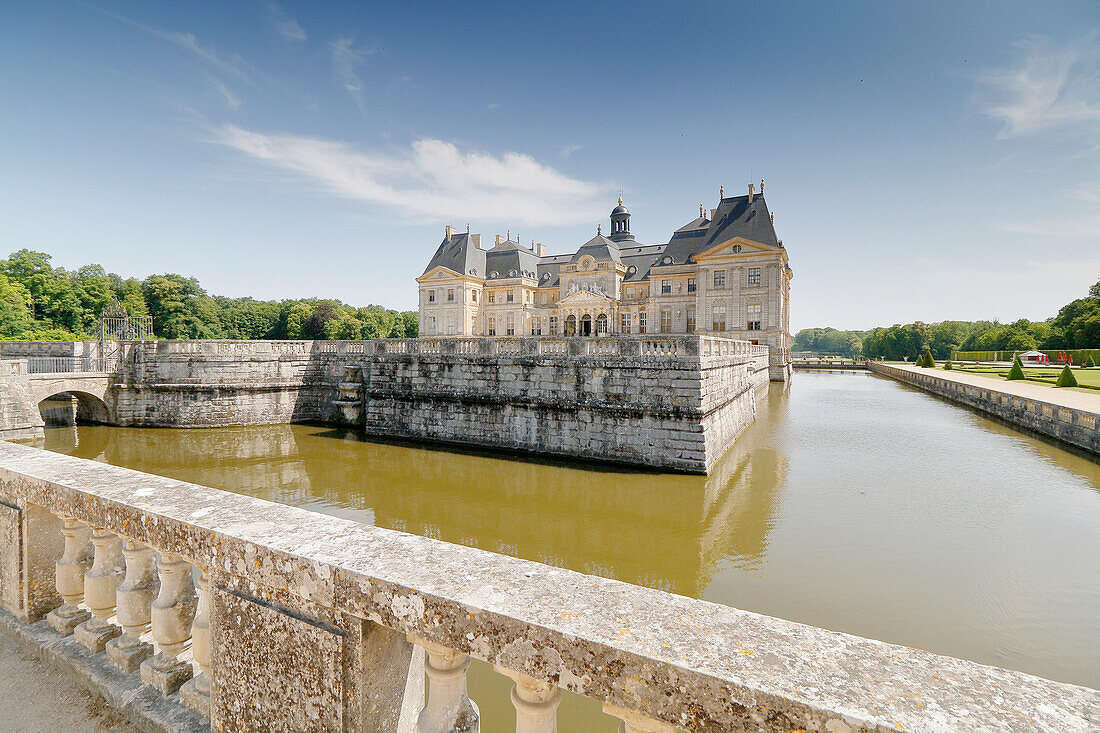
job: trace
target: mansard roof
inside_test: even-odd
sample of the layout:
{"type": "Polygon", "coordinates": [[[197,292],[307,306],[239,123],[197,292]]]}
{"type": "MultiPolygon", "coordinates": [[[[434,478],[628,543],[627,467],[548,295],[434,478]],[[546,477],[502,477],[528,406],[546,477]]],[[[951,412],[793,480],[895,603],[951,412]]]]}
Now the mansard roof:
{"type": "Polygon", "coordinates": [[[714,245],[738,237],[773,246],[780,246],[774,230],[769,210],[762,194],[755,194],[751,203],[748,195],[722,199],[711,220],[699,217],[677,230],[672,236],[661,255],[661,264],[680,265],[689,262],[690,257],[706,250],[714,245]],[[664,258],[671,258],[669,262],[664,262],[664,258]]]}
{"type": "Polygon", "coordinates": [[[570,260],[570,264],[576,263],[582,257],[586,255],[591,256],[595,261],[600,262],[612,261],[618,263],[622,262],[619,245],[615,242],[601,234],[597,235],[581,246],[570,260]]]}
{"type": "Polygon", "coordinates": [[[437,249],[431,260],[422,274],[426,274],[436,267],[444,267],[462,275],[474,275],[480,277],[485,277],[486,252],[475,245],[471,235],[467,233],[460,233],[444,239],[437,249]]]}
{"type": "Polygon", "coordinates": [[[504,278],[524,276],[533,279],[537,277],[539,258],[535,253],[516,242],[505,240],[496,245],[485,254],[485,277],[494,278],[504,278]]]}

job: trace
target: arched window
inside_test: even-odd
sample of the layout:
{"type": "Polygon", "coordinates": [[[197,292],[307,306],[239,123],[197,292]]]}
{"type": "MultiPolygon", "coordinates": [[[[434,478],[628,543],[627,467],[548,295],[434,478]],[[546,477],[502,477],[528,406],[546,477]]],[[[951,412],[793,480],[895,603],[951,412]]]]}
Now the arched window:
{"type": "Polygon", "coordinates": [[[581,320],[581,336],[588,336],[592,335],[592,320],[591,315],[586,313],[583,316],[581,320]]]}
{"type": "Polygon", "coordinates": [[[576,333],[576,317],[573,315],[569,315],[565,321],[565,336],[574,336],[576,333]]]}
{"type": "Polygon", "coordinates": [[[608,319],[606,314],[602,313],[598,315],[596,322],[596,335],[607,335],[608,331],[608,319]]]}

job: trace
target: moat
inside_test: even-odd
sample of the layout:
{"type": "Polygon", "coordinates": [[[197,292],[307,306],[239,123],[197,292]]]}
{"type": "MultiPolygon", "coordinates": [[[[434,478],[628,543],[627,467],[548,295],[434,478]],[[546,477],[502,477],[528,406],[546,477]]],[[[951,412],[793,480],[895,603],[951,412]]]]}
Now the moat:
{"type": "MultiPolygon", "coordinates": [[[[1100,573],[1100,464],[888,379],[864,373],[798,373],[789,385],[773,384],[757,418],[707,477],[572,467],[564,461],[540,461],[366,440],[347,430],[308,425],[201,429],[141,429],[87,426],[47,429],[45,448],[564,567],[803,622],[1092,687],[1100,687],[1100,573]]],[[[471,673],[472,698],[506,701],[506,679],[471,673]],[[477,695],[480,684],[494,685],[494,693],[477,695]]],[[[580,700],[561,706],[561,725],[590,712],[580,700]]]]}

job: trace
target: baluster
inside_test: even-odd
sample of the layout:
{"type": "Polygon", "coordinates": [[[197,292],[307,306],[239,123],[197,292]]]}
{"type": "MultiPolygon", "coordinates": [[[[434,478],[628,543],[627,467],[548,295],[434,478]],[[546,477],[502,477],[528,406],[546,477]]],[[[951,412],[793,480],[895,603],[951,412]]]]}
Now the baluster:
{"type": "Polygon", "coordinates": [[[105,529],[93,529],[91,541],[94,547],[94,559],[91,567],[84,577],[85,603],[93,617],[76,627],[73,637],[90,651],[97,653],[103,651],[107,642],[121,634],[122,630],[108,620],[115,614],[117,588],[122,581],[125,568],[121,550],[122,542],[117,535],[105,529]]]}
{"type": "Polygon", "coordinates": [[[116,593],[117,605],[116,618],[124,633],[106,644],[107,655],[115,665],[124,672],[131,673],[138,671],[140,664],[153,654],[152,645],[141,640],[141,636],[150,630],[151,622],[151,604],[157,591],[157,577],[154,569],[155,555],[153,549],[141,543],[126,539],[123,545],[122,552],[125,558],[126,574],[116,593]]]}
{"type": "Polygon", "coordinates": [[[209,717],[210,711],[210,681],[211,677],[210,642],[210,584],[209,571],[205,568],[200,568],[201,572],[199,583],[200,593],[196,615],[192,627],[192,640],[191,644],[193,659],[200,669],[200,674],[194,677],[180,688],[180,697],[183,704],[209,717]]]}
{"type": "Polygon", "coordinates": [[[410,635],[409,640],[425,649],[426,654],[425,669],[429,682],[427,702],[421,711],[417,723],[417,733],[480,733],[480,720],[478,707],[467,695],[466,672],[471,662],[470,657],[454,650],[410,635]]]}
{"type": "Polygon", "coordinates": [[[605,703],[602,708],[604,712],[622,721],[618,729],[619,733],[674,733],[676,729],[671,725],[648,718],[635,711],[605,703]]]}
{"type": "Polygon", "coordinates": [[[84,599],[85,577],[92,563],[92,549],[90,544],[91,530],[86,524],[71,518],[61,517],[63,521],[64,550],[62,556],[55,564],[55,581],[57,590],[64,602],[61,606],[47,614],[47,623],[54,630],[64,636],[71,636],[77,626],[89,620],[91,614],[79,605],[84,599]]]}
{"type": "Polygon", "coordinates": [[[195,616],[197,601],[191,574],[191,565],[178,556],[163,552],[157,566],[160,579],[160,590],[151,608],[152,634],[158,650],[156,654],[140,664],[141,679],[145,684],[153,687],[166,696],[175,692],[193,676],[192,664],[177,658],[181,653],[187,650],[191,637],[191,627],[195,616]]]}
{"type": "Polygon", "coordinates": [[[561,700],[561,690],[551,683],[535,679],[524,674],[494,665],[496,671],[513,679],[515,683],[511,691],[511,699],[516,711],[516,733],[554,733],[556,729],[556,712],[561,700]]]}

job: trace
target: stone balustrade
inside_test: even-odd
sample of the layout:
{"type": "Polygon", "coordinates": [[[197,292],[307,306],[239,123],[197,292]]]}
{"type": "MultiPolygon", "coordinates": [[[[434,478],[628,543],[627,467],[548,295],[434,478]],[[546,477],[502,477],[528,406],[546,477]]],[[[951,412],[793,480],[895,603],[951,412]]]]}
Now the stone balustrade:
{"type": "Polygon", "coordinates": [[[169,715],[174,730],[257,731],[479,731],[481,713],[466,691],[466,672],[473,660],[485,661],[514,682],[511,693],[516,731],[546,733],[556,730],[556,713],[563,689],[595,699],[621,723],[620,731],[1044,731],[1069,733],[1097,728],[1100,692],[804,625],[575,572],[23,446],[0,442],[0,629],[40,648],[53,661],[129,692],[107,698],[132,716],[169,715]],[[102,654],[110,660],[110,674],[94,661],[102,654]]]}

